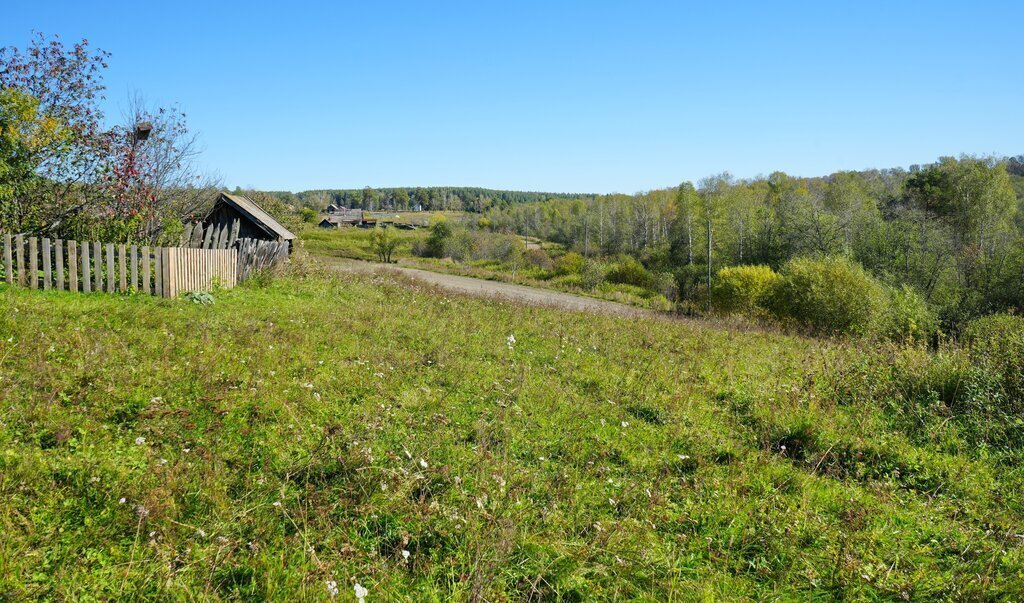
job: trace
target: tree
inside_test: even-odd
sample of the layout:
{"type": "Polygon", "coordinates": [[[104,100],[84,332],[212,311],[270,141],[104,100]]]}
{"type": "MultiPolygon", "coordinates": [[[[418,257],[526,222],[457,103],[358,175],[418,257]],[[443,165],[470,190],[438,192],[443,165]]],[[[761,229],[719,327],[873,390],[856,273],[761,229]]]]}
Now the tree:
{"type": "Polygon", "coordinates": [[[107,67],[108,52],[91,50],[86,39],[67,49],[59,39],[36,34],[25,51],[12,47],[0,48],[0,90],[18,92],[6,92],[1,146],[9,159],[16,153],[16,165],[7,164],[0,187],[9,192],[16,189],[22,209],[18,212],[4,211],[5,228],[16,231],[49,232],[61,229],[68,230],[68,222],[96,202],[100,191],[86,185],[95,182],[112,138],[101,126],[103,116],[98,104],[103,92],[102,73],[107,67]]]}
{"type": "Polygon", "coordinates": [[[391,229],[378,225],[371,233],[371,245],[381,262],[387,263],[391,263],[392,254],[400,243],[400,240],[392,234],[391,229]]]}
{"type": "MultiPolygon", "coordinates": [[[[129,108],[126,114],[126,123],[111,130],[111,146],[101,175],[107,191],[105,218],[113,225],[132,224],[127,238],[141,241],[156,240],[166,228],[175,226],[199,213],[212,197],[210,193],[220,183],[199,170],[196,160],[200,152],[196,133],[189,132],[185,114],[176,107],[149,109],[143,97],[136,93],[129,98],[129,108]],[[136,124],[147,124],[152,128],[145,141],[136,140],[134,133],[136,124]]],[[[115,237],[110,239],[123,241],[124,237],[115,237]]]]}
{"type": "Polygon", "coordinates": [[[686,182],[677,186],[675,200],[676,215],[672,229],[672,236],[670,246],[670,252],[675,261],[682,262],[685,256],[685,265],[692,265],[694,260],[693,246],[694,242],[694,219],[699,206],[700,200],[698,193],[690,182],[686,182]]]}
{"type": "Polygon", "coordinates": [[[731,183],[732,177],[727,171],[720,174],[703,178],[700,182],[699,192],[700,208],[705,222],[707,251],[707,282],[709,294],[708,303],[710,309],[710,288],[712,284],[713,256],[713,242],[714,222],[720,212],[731,183]]]}

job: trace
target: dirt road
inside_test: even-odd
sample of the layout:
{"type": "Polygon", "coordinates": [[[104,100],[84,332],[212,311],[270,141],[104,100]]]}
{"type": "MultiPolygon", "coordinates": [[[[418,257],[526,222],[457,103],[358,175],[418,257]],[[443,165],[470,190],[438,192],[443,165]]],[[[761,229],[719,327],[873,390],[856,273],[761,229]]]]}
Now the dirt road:
{"type": "Polygon", "coordinates": [[[507,283],[439,273],[404,266],[383,264],[354,260],[330,259],[327,264],[333,269],[352,272],[371,273],[379,271],[391,271],[439,288],[480,297],[500,298],[527,303],[557,307],[572,310],[598,312],[630,316],[651,315],[650,311],[619,303],[561,292],[507,283]]]}

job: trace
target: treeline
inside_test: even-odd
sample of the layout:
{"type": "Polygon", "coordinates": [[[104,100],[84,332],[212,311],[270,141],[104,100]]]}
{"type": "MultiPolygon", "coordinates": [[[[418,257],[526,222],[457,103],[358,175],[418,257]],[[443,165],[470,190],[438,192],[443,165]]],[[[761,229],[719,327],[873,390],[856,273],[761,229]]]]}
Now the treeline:
{"type": "Polygon", "coordinates": [[[583,199],[593,195],[570,193],[554,193],[498,190],[472,187],[439,187],[385,188],[377,189],[366,187],[362,189],[318,190],[295,193],[287,192],[274,192],[270,194],[289,204],[308,207],[319,211],[331,204],[352,208],[371,210],[408,210],[421,209],[427,211],[463,211],[481,213],[497,208],[507,207],[518,204],[534,203],[556,198],[567,199],[583,199]]]}
{"type": "Polygon", "coordinates": [[[950,328],[971,317],[1006,310],[1024,311],[1024,158],[959,157],[941,159],[934,164],[901,169],[842,172],[819,178],[797,178],[778,172],[763,178],[737,180],[725,173],[671,188],[630,196],[619,195],[555,200],[492,209],[486,213],[488,228],[556,241],[588,257],[626,255],[636,258],[652,273],[671,273],[677,282],[679,299],[698,302],[709,300],[709,287],[719,270],[730,266],[763,265],[779,270],[795,258],[846,258],[863,266],[873,278],[890,287],[911,286],[950,328]]]}

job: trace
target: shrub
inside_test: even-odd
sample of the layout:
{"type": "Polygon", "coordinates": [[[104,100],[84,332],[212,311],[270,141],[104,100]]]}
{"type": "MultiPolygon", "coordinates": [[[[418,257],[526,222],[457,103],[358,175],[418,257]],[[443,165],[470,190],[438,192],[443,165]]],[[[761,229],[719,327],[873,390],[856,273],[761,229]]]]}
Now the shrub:
{"type": "Polygon", "coordinates": [[[642,288],[650,288],[653,283],[653,276],[639,261],[632,257],[626,256],[619,262],[613,265],[606,275],[606,280],[612,283],[630,285],[642,288]]]}
{"type": "Polygon", "coordinates": [[[1024,317],[1005,314],[997,314],[970,321],[964,332],[964,341],[975,363],[984,368],[1000,376],[1005,396],[1015,407],[1024,406],[1024,347],[1024,317]]]}
{"type": "Polygon", "coordinates": [[[738,313],[754,317],[763,309],[766,296],[778,283],[783,278],[767,266],[744,265],[720,269],[711,289],[712,306],[718,311],[724,313],[738,313]]]}
{"type": "Polygon", "coordinates": [[[922,297],[911,287],[904,285],[888,291],[886,312],[881,321],[880,334],[885,337],[899,342],[927,342],[938,332],[938,322],[936,317],[922,297]]]}
{"type": "Polygon", "coordinates": [[[425,244],[424,255],[431,257],[440,258],[445,257],[449,241],[452,237],[453,233],[453,227],[447,220],[441,219],[434,222],[430,228],[430,232],[425,244]]]}
{"type": "Polygon", "coordinates": [[[591,290],[599,286],[605,279],[605,272],[601,265],[595,262],[587,262],[581,274],[582,284],[585,289],[591,290]]]}
{"type": "Polygon", "coordinates": [[[587,265],[587,261],[585,257],[576,252],[568,252],[561,256],[555,263],[556,270],[560,275],[579,274],[583,273],[587,265]]]}
{"type": "Polygon", "coordinates": [[[473,234],[475,240],[473,252],[474,259],[481,260],[492,260],[500,262],[516,262],[522,254],[523,244],[520,238],[512,235],[477,232],[473,234]]]}
{"type": "Polygon", "coordinates": [[[782,269],[781,277],[765,298],[766,306],[779,319],[795,324],[811,332],[825,335],[868,334],[876,324],[885,307],[885,293],[883,287],[867,274],[859,264],[840,257],[815,259],[800,257],[789,261],[782,269]]]}
{"type": "Polygon", "coordinates": [[[653,275],[653,289],[662,295],[667,299],[673,299],[677,297],[678,289],[675,277],[671,272],[660,272],[653,275]]]}
{"type": "Polygon", "coordinates": [[[555,263],[549,255],[544,249],[528,249],[525,254],[526,261],[532,265],[543,270],[553,270],[555,267],[555,263]]]}

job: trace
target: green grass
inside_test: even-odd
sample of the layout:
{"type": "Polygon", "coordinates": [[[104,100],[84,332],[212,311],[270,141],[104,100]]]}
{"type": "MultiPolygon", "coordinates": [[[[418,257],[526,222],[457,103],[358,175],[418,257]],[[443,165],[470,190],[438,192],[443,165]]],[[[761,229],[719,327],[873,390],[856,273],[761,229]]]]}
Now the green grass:
{"type": "MultiPolygon", "coordinates": [[[[396,229],[391,233],[401,240],[392,257],[393,261],[408,266],[448,274],[517,284],[560,291],[602,299],[650,309],[666,311],[671,309],[671,303],[661,295],[650,291],[640,291],[636,288],[607,284],[603,287],[588,290],[581,287],[564,283],[561,279],[552,278],[553,273],[523,262],[515,266],[495,260],[475,260],[458,262],[450,258],[438,258],[420,257],[413,254],[413,246],[416,242],[425,240],[428,235],[427,230],[405,231],[396,229]]],[[[370,244],[370,229],[344,228],[340,229],[308,229],[301,234],[301,242],[305,250],[312,255],[325,260],[342,258],[369,261],[379,261],[370,244]]],[[[540,246],[547,251],[556,253],[565,251],[559,244],[548,242],[539,242],[540,246]]],[[[540,239],[533,239],[531,243],[537,243],[540,239]]]]}
{"type": "Polygon", "coordinates": [[[370,591],[366,601],[491,600],[1013,600],[1023,592],[1021,469],[960,447],[952,421],[929,437],[910,438],[893,418],[886,400],[840,394],[863,384],[842,381],[871,358],[854,347],[765,333],[732,331],[694,323],[595,316],[449,296],[385,276],[312,275],[217,294],[213,306],[180,300],[0,290],[0,600],[318,600],[328,598],[327,581],[337,581],[341,600],[352,600],[356,581],[370,591]]]}
{"type": "MultiPolygon", "coordinates": [[[[345,258],[372,261],[377,261],[377,256],[370,244],[371,229],[353,228],[331,229],[310,228],[301,233],[301,244],[308,253],[323,258],[345,258]]],[[[412,257],[412,243],[426,236],[425,231],[409,231],[392,228],[390,233],[401,241],[393,256],[394,261],[412,257]]]]}

